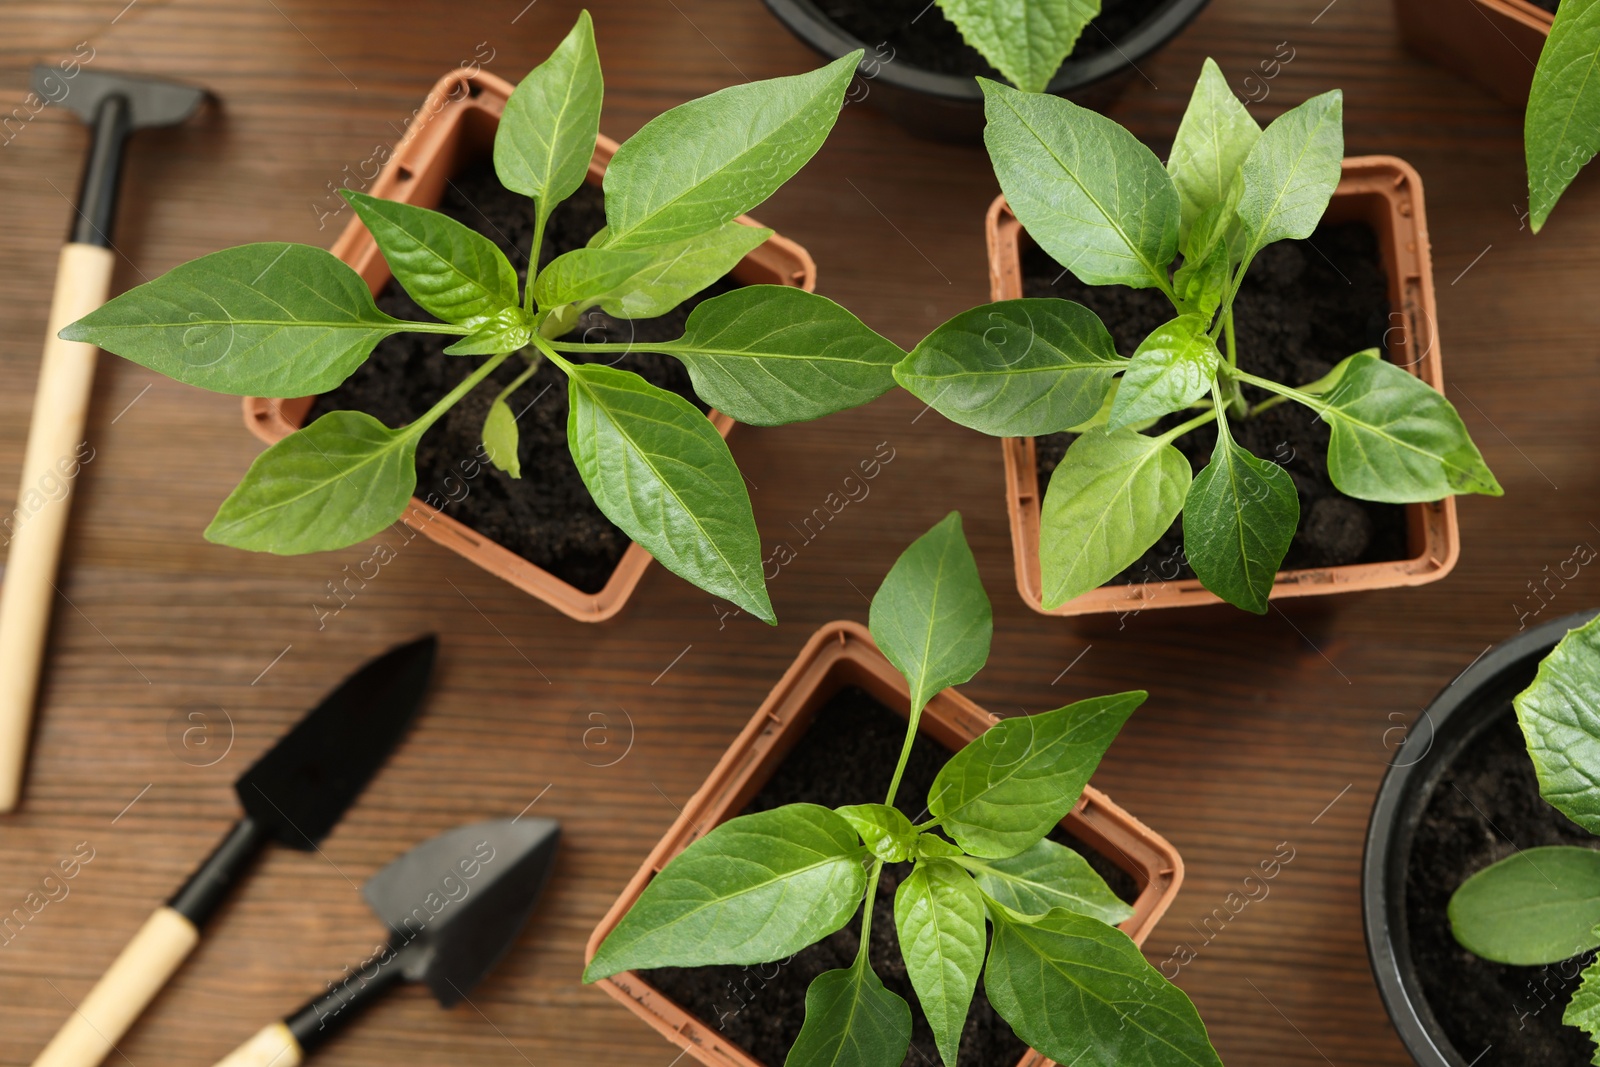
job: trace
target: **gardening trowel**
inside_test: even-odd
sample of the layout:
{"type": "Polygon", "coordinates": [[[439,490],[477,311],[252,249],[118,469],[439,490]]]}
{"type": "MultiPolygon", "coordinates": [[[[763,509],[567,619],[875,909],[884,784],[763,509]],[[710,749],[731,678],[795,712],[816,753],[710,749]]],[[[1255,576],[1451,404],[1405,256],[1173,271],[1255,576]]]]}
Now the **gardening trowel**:
{"type": "Polygon", "coordinates": [[[71,482],[60,475],[82,444],[96,356],[94,346],[58,339],[58,330],[102,305],[108,297],[114,259],[111,235],[125,139],[137,130],[181,123],[194,113],[206,95],[202,89],[137,76],[81,69],[68,81],[53,67],[36,67],[32,76],[35,94],[70,109],[91,126],[91,141],[69,240],[61,250],[22,472],[19,499],[0,598],[0,812],[13,811],[18,801],[62,541],[67,521],[71,482]]]}
{"type": "Polygon", "coordinates": [[[437,640],[431,635],[391,650],[367,663],[338,686],[237,780],[235,788],[244,813],[209,857],[168,902],[154,912],[35,1061],[32,1067],[96,1067],[198,943],[201,929],[265,845],[274,841],[302,851],[315,849],[365,787],[414,719],[433,669],[437,640]]]}
{"type": "Polygon", "coordinates": [[[520,818],[477,823],[450,830],[412,849],[369,878],[362,893],[389,931],[387,943],[355,966],[345,968],[343,979],[328,982],[328,990],[282,1020],[270,1024],[218,1063],[218,1067],[298,1067],[309,1054],[397,981],[423,982],[444,1008],[463,1000],[515,941],[550,874],[560,829],[553,819],[520,818]]]}

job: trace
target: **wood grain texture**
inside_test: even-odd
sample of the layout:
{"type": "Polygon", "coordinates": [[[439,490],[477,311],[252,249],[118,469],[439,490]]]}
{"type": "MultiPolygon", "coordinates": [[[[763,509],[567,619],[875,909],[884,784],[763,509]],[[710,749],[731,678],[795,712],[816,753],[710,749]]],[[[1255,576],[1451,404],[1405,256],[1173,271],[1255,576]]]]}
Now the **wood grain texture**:
{"type": "MultiPolygon", "coordinates": [[[[1387,0],[1215,0],[1184,36],[1143,66],[1114,115],[1164,153],[1203,56],[1215,56],[1236,87],[1285,40],[1296,51],[1255,111],[1264,118],[1333,85],[1346,90],[1348,152],[1400,154],[1423,173],[1433,238],[1446,384],[1507,494],[1462,501],[1463,561],[1436,586],[1278,606],[1262,619],[1218,608],[1147,614],[1128,620],[1052,620],[1029,613],[1013,588],[998,445],[924,412],[903,393],[811,425],[733,432],[766,546],[788,540],[798,555],[771,584],[780,627],[741,618],[655,567],[626,612],[608,626],[581,626],[419,538],[319,630],[315,608],[370,548],[283,560],[208,545],[200,531],[260,447],[242,428],[237,400],[189,390],[115,358],[102,360],[88,426],[94,457],[79,475],[23,811],[0,819],[0,915],[49,900],[0,949],[0,1064],[27,1064],[143,919],[180,881],[234,819],[231,780],[321,693],[365,657],[428,628],[444,635],[438,684],[414,733],[317,855],[274,851],[108,1063],[209,1064],[370,951],[381,933],[355,890],[379,865],[417,841],[461,822],[533,810],[564,822],[563,856],[541,907],[516,949],[470,1000],[445,1013],[416,988],[400,989],[322,1053],[344,1065],[670,1064],[677,1052],[578,977],[584,938],[815,626],[837,617],[865,619],[866,599],[900,549],[950,508],[960,508],[996,609],[995,657],[964,692],[1000,715],[1135,686],[1152,691],[1095,781],[1183,851],[1189,880],[1146,948],[1159,963],[1182,941],[1199,950],[1180,973],[1229,1065],[1405,1064],[1367,969],[1357,897],[1361,842],[1371,797],[1407,722],[1460,669],[1540,604],[1528,591],[1597,531],[1595,248],[1600,247],[1600,176],[1585,172],[1537,239],[1526,230],[1519,118],[1480,90],[1401,53],[1387,0]],[[895,455],[870,488],[807,542],[799,523],[885,440],[895,455]],[[1204,922],[1283,841],[1295,852],[1262,899],[1226,922],[1204,922]],[[189,711],[208,717],[207,747],[180,740],[189,711]],[[74,878],[44,883],[86,841],[74,878]]],[[[333,185],[395,140],[430,84],[448,67],[474,58],[513,80],[553,46],[577,12],[569,0],[494,0],[476,5],[200,0],[9,1],[0,12],[0,115],[24,103],[30,66],[94,48],[93,66],[177,76],[215,89],[223,103],[183,128],[141,134],[132,148],[117,234],[119,290],[205,252],[248,240],[332,241],[333,185]]],[[[915,142],[869,108],[852,104],[814,162],[759,211],[763,221],[808,247],[820,265],[819,287],[903,345],[986,296],[982,214],[997,188],[981,148],[915,142]]],[[[664,108],[732,82],[808,70],[816,60],[753,0],[601,0],[593,5],[607,85],[604,129],[622,139],[664,108]]],[[[20,466],[56,249],[67,227],[86,135],[60,108],[47,108],[0,144],[0,486],[14,485],[20,466]]],[[[1556,590],[1543,618],[1600,602],[1600,578],[1591,567],[1556,590]]]]}

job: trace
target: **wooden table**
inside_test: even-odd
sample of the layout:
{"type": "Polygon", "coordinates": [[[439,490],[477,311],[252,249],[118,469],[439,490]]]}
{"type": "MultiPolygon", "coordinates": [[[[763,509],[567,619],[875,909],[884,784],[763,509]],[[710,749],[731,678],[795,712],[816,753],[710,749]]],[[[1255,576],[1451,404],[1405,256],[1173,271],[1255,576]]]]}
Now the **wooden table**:
{"type": "MultiPolygon", "coordinates": [[[[1127,623],[1044,619],[1015,594],[998,445],[928,414],[903,393],[812,425],[735,432],[765,544],[792,541],[799,555],[771,584],[781,626],[720,617],[710,597],[654,567],[625,615],[607,626],[581,626],[421,539],[320,629],[314,607],[367,549],[280,560],[208,545],[200,531],[260,446],[242,429],[237,401],[180,386],[113,357],[102,361],[61,588],[24,812],[0,819],[0,912],[11,910],[83,841],[94,858],[0,953],[0,1063],[27,1064],[146,913],[176,885],[233,817],[232,779],[346,670],[394,641],[435,627],[445,636],[440,676],[421,724],[317,856],[274,850],[110,1063],[204,1065],[312,992],[381,937],[354,888],[383,862],[422,838],[461,822],[531,810],[563,821],[565,855],[533,924],[468,1005],[442,1013],[419,988],[402,989],[329,1047],[327,1061],[348,1064],[671,1064],[678,1052],[603,995],[577,983],[583,942],[616,893],[815,626],[838,617],[865,619],[866,598],[902,546],[951,508],[961,509],[996,609],[995,657],[965,692],[1003,715],[1133,686],[1152,691],[1095,780],[1183,851],[1189,880],[1147,948],[1158,963],[1181,941],[1199,950],[1181,974],[1229,1065],[1406,1064],[1369,975],[1356,892],[1369,802],[1408,721],[1459,670],[1538,605],[1528,587],[1600,532],[1594,524],[1600,426],[1595,414],[1600,177],[1584,174],[1538,238],[1525,229],[1520,119],[1481,91],[1402,53],[1386,0],[1219,0],[1144,69],[1113,113],[1164,153],[1203,57],[1214,55],[1236,85],[1286,41],[1295,52],[1256,111],[1263,118],[1328,87],[1344,87],[1348,153],[1398,153],[1425,178],[1449,390],[1507,493],[1461,501],[1464,555],[1453,576],[1428,588],[1284,605],[1261,618],[1215,609],[1143,614],[1127,623]],[[885,440],[895,457],[862,500],[805,544],[794,526],[885,440]],[[1204,944],[1200,925],[1280,843],[1295,856],[1269,889],[1204,944]],[[201,755],[173,738],[191,710],[212,724],[201,755]]],[[[551,48],[577,12],[569,0],[492,0],[472,6],[271,0],[8,1],[1,9],[0,111],[23,104],[31,63],[61,60],[86,41],[96,66],[183,77],[218,91],[222,109],[184,128],[142,135],[132,150],[117,237],[119,290],[200,254],[248,240],[331,241],[332,189],[396,139],[429,85],[450,66],[475,60],[514,81],[551,48]]],[[[981,148],[916,142],[868,107],[850,105],[818,157],[758,215],[812,250],[821,288],[904,346],[987,295],[981,216],[997,187],[981,148]]],[[[753,0],[595,0],[607,85],[604,129],[622,139],[664,108],[732,83],[809,69],[817,61],[753,0]]],[[[51,107],[0,146],[0,487],[17,480],[57,243],[67,227],[86,135],[51,107]]],[[[1587,569],[1558,592],[1541,619],[1600,601],[1600,580],[1587,569]]]]}

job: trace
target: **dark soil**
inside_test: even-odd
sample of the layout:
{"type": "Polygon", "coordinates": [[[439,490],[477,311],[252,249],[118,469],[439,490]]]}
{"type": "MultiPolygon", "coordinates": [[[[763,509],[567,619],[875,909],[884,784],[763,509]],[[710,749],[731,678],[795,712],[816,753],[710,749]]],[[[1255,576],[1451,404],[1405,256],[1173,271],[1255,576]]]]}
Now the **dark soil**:
{"type": "MultiPolygon", "coordinates": [[[[1295,386],[1316,380],[1349,354],[1371,347],[1384,348],[1384,335],[1390,324],[1387,284],[1374,232],[1361,222],[1321,225],[1308,241],[1281,241],[1262,250],[1252,266],[1234,303],[1239,366],[1257,375],[1295,386]]],[[[1405,507],[1350,499],[1334,487],[1325,466],[1330,429],[1308,409],[1286,402],[1254,418],[1230,423],[1235,440],[1258,457],[1280,463],[1291,476],[1299,495],[1301,521],[1281,568],[1288,570],[1405,559],[1407,555],[1405,507]]],[[[1144,337],[1175,314],[1168,299],[1157,290],[1085,286],[1036,246],[1023,253],[1024,296],[1061,296],[1089,307],[1104,321],[1122,355],[1131,356],[1144,337]]],[[[1131,583],[1168,581],[1194,577],[1183,552],[1181,514],[1166,534],[1112,582],[1131,583]]],[[[1062,432],[1036,438],[1039,485],[1045,487],[1073,437],[1062,432]]],[[[1175,441],[1197,473],[1209,462],[1217,435],[1209,424],[1175,441]]],[[[1182,414],[1168,417],[1156,427],[1163,431],[1185,420],[1182,414]]],[[[1245,396],[1254,404],[1268,395],[1247,385],[1245,396]]]]}
{"type": "MultiPolygon", "coordinates": [[[[902,62],[931,72],[964,76],[982,76],[1004,81],[1003,77],[965,40],[955,26],[926,0],[818,0],[818,9],[844,30],[861,40],[880,60],[902,62]]],[[[1101,12],[1082,32],[1070,57],[1081,59],[1109,50],[1164,4],[1166,0],[1102,0],[1101,12]]]]}
{"type": "MultiPolygon", "coordinates": [[[[850,966],[859,950],[859,915],[848,926],[787,960],[764,965],[657,969],[640,972],[650,983],[768,1067],[780,1067],[803,1024],[805,991],[814,977],[828,970],[850,966]]],[[[831,807],[877,800],[891,778],[904,737],[905,720],[856,687],[844,688],[819,710],[811,727],[743,812],[765,811],[788,803],[809,802],[831,807]]],[[[884,867],[874,908],[869,959],[885,986],[913,1005],[913,1035],[905,1064],[912,1067],[938,1062],[932,1033],[920,1012],[898,948],[893,915],[893,894],[911,865],[897,864],[884,867]]],[[[1013,1067],[1027,1048],[988,1004],[980,981],[959,1049],[963,1067],[1013,1067]]],[[[924,805],[931,784],[951,753],[921,733],[915,740],[896,803],[914,822],[927,817],[924,805]]],[[[1057,828],[1048,836],[1084,854],[1120,898],[1131,903],[1139,890],[1132,877],[1057,828]]]]}
{"type": "MultiPolygon", "coordinates": [[[[599,511],[579,475],[566,444],[567,396],[564,375],[547,363],[507,401],[518,415],[521,480],[514,479],[481,460],[481,426],[493,399],[527,364],[514,356],[452,409],[421,440],[416,457],[418,498],[450,501],[444,510],[476,531],[587,593],[602,589],[631,540],[599,511]]],[[[306,421],[336,409],[359,409],[394,427],[413,421],[488,358],[442,355],[454,337],[402,333],[385,339],[349,380],[316,400],[306,421]]],[[[460,174],[449,185],[438,210],[493,239],[524,277],[534,222],[532,200],[504,189],[487,159],[460,174]]],[[[690,310],[702,299],[737,287],[727,277],[663,317],[646,320],[617,320],[594,308],[567,339],[592,342],[661,341],[678,338],[690,310]]],[[[551,214],[540,264],[582,245],[605,224],[601,190],[586,184],[551,214]]],[[[688,374],[675,359],[640,351],[624,355],[612,363],[706,408],[693,394],[688,374]]],[[[378,307],[397,318],[431,320],[393,280],[378,295],[378,307]]]]}
{"type": "Polygon", "coordinates": [[[1480,959],[1456,943],[1446,913],[1450,895],[1471,875],[1521,849],[1552,845],[1597,846],[1595,837],[1577,826],[1540,797],[1536,776],[1513,711],[1509,708],[1464,749],[1434,787],[1412,843],[1406,882],[1406,915],[1411,956],[1431,1009],[1464,1062],[1483,1067],[1579,1067],[1590,1063],[1594,1047],[1580,1030],[1562,1025],[1561,1016],[1591,954],[1543,967],[1508,966],[1480,959]]]}

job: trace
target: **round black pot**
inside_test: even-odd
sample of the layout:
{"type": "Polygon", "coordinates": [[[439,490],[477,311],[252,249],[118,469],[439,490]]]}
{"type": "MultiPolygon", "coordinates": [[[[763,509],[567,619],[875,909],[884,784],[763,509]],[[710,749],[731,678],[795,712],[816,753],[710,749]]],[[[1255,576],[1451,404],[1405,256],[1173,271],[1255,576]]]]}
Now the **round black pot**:
{"type": "MultiPolygon", "coordinates": [[[[916,136],[937,140],[970,141],[981,138],[984,123],[982,94],[974,78],[931,71],[914,66],[903,59],[877,56],[873,42],[862,42],[826,16],[812,0],[763,0],[767,7],[801,40],[831,61],[861,47],[867,51],[858,69],[859,78],[847,95],[850,100],[863,100],[885,113],[916,136]]],[[[1177,34],[1205,7],[1208,0],[1166,0],[1108,50],[1079,60],[1069,55],[1047,89],[1093,110],[1103,111],[1119,97],[1138,64],[1177,34]]],[[[926,16],[943,18],[937,9],[926,16]]]]}
{"type": "Polygon", "coordinates": [[[1508,712],[1512,699],[1534,679],[1539,662],[1569,630],[1588,621],[1597,613],[1588,610],[1529,629],[1493,647],[1448,685],[1422,713],[1396,754],[1378,792],[1370,818],[1362,871],[1362,901],[1368,951],[1380,995],[1403,1044],[1419,1067],[1469,1067],[1473,1057],[1463,1055],[1452,1044],[1432,1011],[1411,954],[1406,898],[1413,840],[1433,792],[1453,763],[1487,729],[1508,712]]]}

